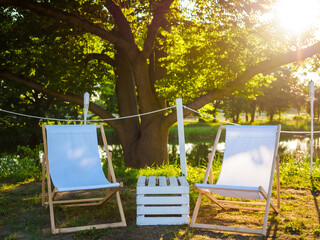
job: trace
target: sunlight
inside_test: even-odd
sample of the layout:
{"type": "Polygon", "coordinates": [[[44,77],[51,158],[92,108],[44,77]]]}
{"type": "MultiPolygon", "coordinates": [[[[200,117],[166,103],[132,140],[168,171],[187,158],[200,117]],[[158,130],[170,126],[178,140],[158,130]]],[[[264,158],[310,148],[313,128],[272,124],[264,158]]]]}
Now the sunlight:
{"type": "Polygon", "coordinates": [[[319,15],[320,4],[320,0],[280,0],[277,5],[276,9],[277,15],[279,19],[279,24],[285,29],[294,33],[298,34],[303,32],[313,25],[318,24],[320,13],[319,15]]]}

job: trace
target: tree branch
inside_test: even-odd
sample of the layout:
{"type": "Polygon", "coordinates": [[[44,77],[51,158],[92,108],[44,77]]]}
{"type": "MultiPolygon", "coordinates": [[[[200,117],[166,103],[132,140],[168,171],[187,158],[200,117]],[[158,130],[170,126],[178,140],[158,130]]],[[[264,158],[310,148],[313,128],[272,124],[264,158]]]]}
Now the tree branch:
{"type": "Polygon", "coordinates": [[[129,44],[125,41],[116,35],[104,29],[98,25],[90,22],[84,19],[79,16],[53,8],[48,4],[40,3],[30,0],[0,0],[0,6],[14,6],[23,8],[34,12],[43,16],[49,17],[61,21],[63,21],[79,28],[86,32],[91,33],[120,47],[129,50],[130,48],[129,44]]]}
{"type": "MultiPolygon", "coordinates": [[[[259,63],[244,71],[238,78],[233,81],[229,83],[222,89],[213,89],[209,91],[205,94],[197,98],[192,102],[186,106],[193,109],[198,109],[211,102],[215,100],[220,100],[225,97],[230,95],[241,88],[245,84],[256,75],[260,73],[268,73],[283,65],[295,62],[304,60],[307,58],[312,56],[317,53],[320,53],[320,41],[308,47],[303,49],[299,49],[295,51],[292,51],[274,56],[267,60],[259,63]]],[[[174,111],[165,118],[163,124],[170,126],[176,121],[176,112],[174,111]]],[[[190,110],[184,109],[184,116],[190,115],[192,113],[190,110]]]]}
{"type": "Polygon", "coordinates": [[[88,63],[90,60],[95,59],[99,61],[104,62],[114,67],[115,65],[115,60],[107,55],[106,54],[92,53],[93,54],[88,54],[84,60],[84,62],[88,63]]]}
{"type": "Polygon", "coordinates": [[[131,28],[126,18],[123,14],[119,6],[115,4],[112,0],[107,0],[105,5],[109,12],[112,16],[115,22],[115,23],[118,27],[119,33],[120,31],[120,36],[125,39],[131,44],[133,44],[135,43],[131,28]]]}
{"type": "MultiPolygon", "coordinates": [[[[17,76],[11,72],[7,70],[0,70],[0,78],[2,78],[12,82],[18,83],[33,89],[42,93],[64,101],[73,103],[78,105],[83,106],[83,98],[71,93],[64,94],[44,88],[42,85],[32,80],[17,76]]],[[[94,103],[90,102],[89,106],[89,110],[96,114],[102,118],[114,118],[113,116],[104,109],[94,103]]],[[[107,121],[108,124],[112,127],[116,129],[121,127],[121,125],[120,121],[107,121]]]]}
{"type": "Polygon", "coordinates": [[[151,23],[148,27],[148,31],[144,46],[142,53],[142,55],[146,58],[148,58],[152,51],[156,37],[158,29],[159,29],[164,19],[164,16],[168,11],[173,1],[174,0],[162,0],[162,1],[159,5],[154,12],[153,16],[154,16],[151,23]]]}

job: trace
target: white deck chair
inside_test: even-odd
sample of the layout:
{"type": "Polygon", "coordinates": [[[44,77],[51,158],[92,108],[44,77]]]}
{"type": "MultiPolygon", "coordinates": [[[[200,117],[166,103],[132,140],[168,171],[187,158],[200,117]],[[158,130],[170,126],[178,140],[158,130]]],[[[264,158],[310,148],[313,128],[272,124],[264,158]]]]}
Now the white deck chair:
{"type": "Polygon", "coordinates": [[[51,228],[53,234],[72,232],[94,228],[98,229],[112,227],[122,227],[126,226],[126,222],[119,193],[119,189],[123,187],[123,184],[116,181],[111,159],[111,154],[108,150],[107,143],[104,131],[103,125],[42,125],[45,154],[43,158],[42,189],[42,205],[49,205],[51,228]],[[99,205],[105,202],[115,193],[120,214],[121,222],[101,224],[86,226],[63,228],[56,228],[55,223],[53,206],[56,204],[66,204],[63,206],[88,206],[99,205]],[[55,200],[55,195],[62,192],[67,192],[85,190],[101,189],[106,188],[107,192],[105,197],[96,198],[61,200],[55,200]],[[106,178],[103,172],[98,150],[97,128],[100,128],[105,150],[107,154],[109,174],[109,182],[106,178]],[[45,192],[45,170],[47,174],[47,179],[48,193],[45,192]],[[52,184],[55,186],[52,191],[52,184]],[[45,201],[48,196],[48,202],[45,201]]]}
{"type": "Polygon", "coordinates": [[[279,189],[279,162],[277,154],[281,126],[226,126],[220,125],[210,157],[203,183],[199,184],[195,182],[194,186],[199,192],[199,196],[196,203],[192,219],[190,225],[191,227],[215,230],[256,234],[266,235],[266,230],[269,210],[273,211],[277,213],[280,206],[279,189]],[[196,223],[197,218],[203,194],[205,195],[213,202],[224,209],[256,210],[265,212],[264,220],[262,229],[253,229],[215,225],[196,223]],[[226,132],[225,149],[221,171],[218,180],[216,184],[212,184],[212,175],[208,182],[209,174],[212,174],[212,163],[222,130],[226,127],[226,132]],[[271,202],[271,196],[274,171],[277,162],[277,206],[271,202]],[[213,193],[226,197],[248,199],[264,199],[266,203],[260,202],[245,202],[229,200],[220,200],[216,199],[213,193]]]}

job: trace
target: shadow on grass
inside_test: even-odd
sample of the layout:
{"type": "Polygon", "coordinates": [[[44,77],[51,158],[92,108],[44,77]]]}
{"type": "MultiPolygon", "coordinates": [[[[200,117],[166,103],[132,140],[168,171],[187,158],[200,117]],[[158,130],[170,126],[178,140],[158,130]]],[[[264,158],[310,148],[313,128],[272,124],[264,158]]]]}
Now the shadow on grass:
{"type": "Polygon", "coordinates": [[[269,220],[270,221],[270,225],[267,229],[266,235],[268,239],[277,239],[277,235],[279,228],[279,224],[275,219],[274,221],[274,216],[273,219],[269,220]],[[272,236],[270,235],[272,232],[272,236]]]}
{"type": "MultiPolygon", "coordinates": [[[[318,216],[318,222],[320,222],[320,214],[319,205],[317,199],[317,195],[318,197],[320,193],[320,189],[318,185],[317,187],[315,184],[315,179],[313,178],[311,178],[311,187],[312,185],[311,193],[313,197],[316,210],[317,210],[318,216]]],[[[317,182],[319,182],[318,180],[317,182]]]]}

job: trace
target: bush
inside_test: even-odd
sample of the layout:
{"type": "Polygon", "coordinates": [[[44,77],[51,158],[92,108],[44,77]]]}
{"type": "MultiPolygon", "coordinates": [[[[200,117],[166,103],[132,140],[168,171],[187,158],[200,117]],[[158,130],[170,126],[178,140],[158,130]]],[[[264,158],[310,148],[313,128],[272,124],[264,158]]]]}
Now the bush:
{"type": "Polygon", "coordinates": [[[17,153],[13,155],[7,154],[3,154],[0,158],[1,159],[0,164],[0,179],[2,180],[6,179],[7,180],[9,179],[21,181],[33,178],[36,180],[41,180],[41,173],[42,169],[41,168],[40,155],[43,148],[43,144],[41,144],[32,149],[28,146],[17,146],[17,153]]]}

